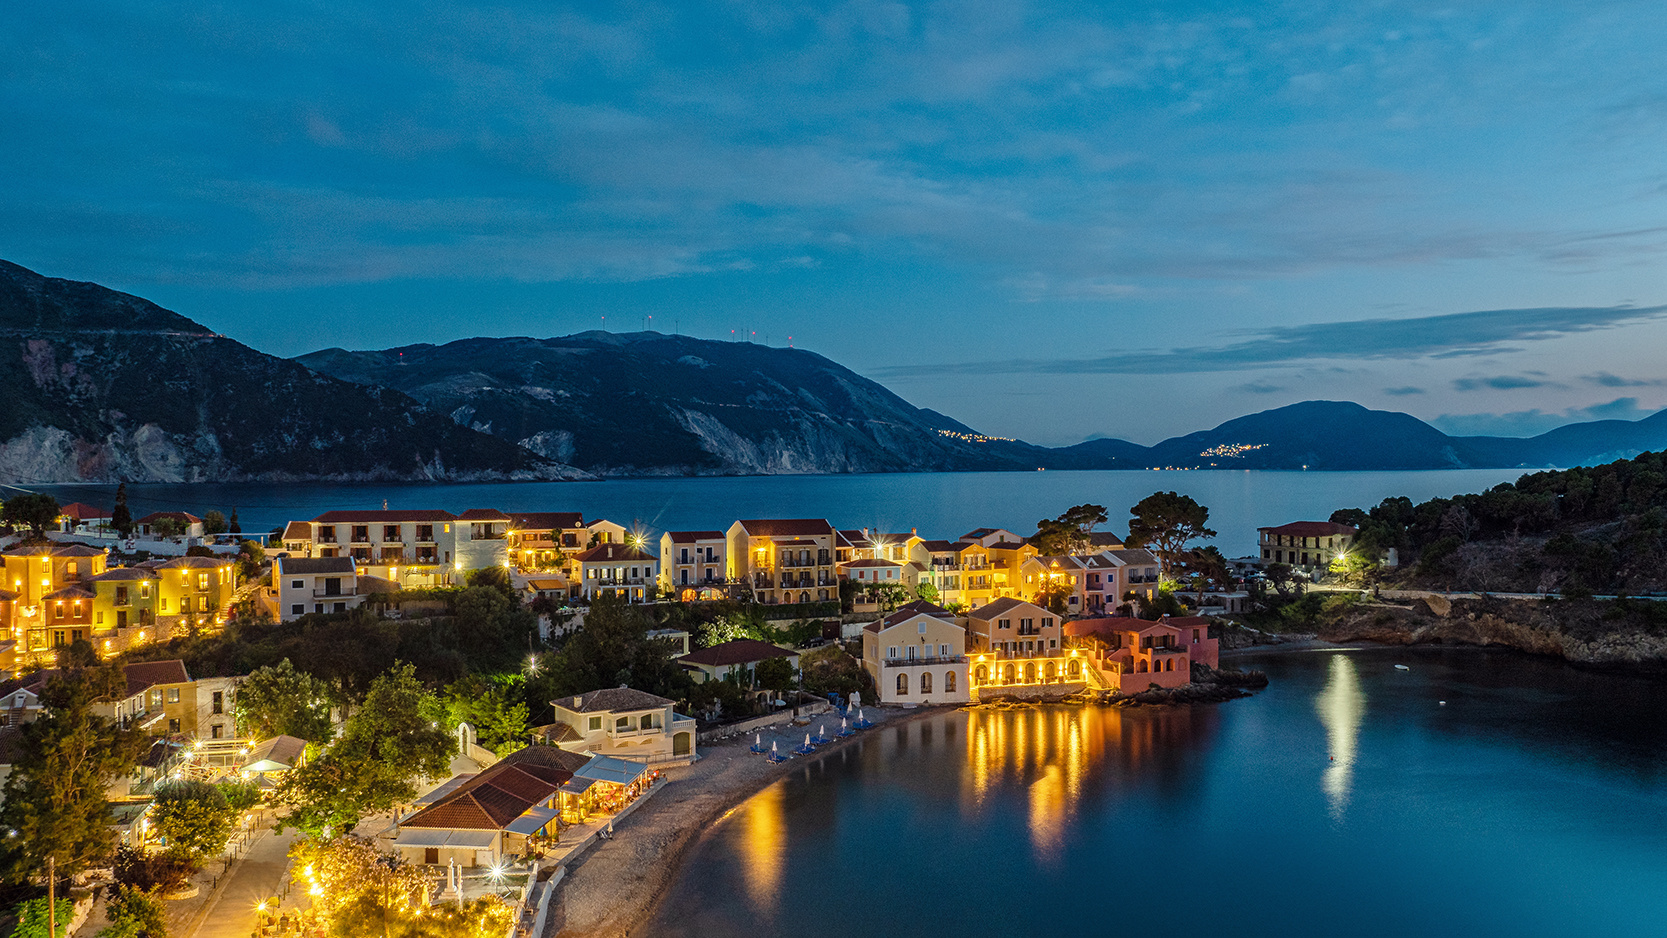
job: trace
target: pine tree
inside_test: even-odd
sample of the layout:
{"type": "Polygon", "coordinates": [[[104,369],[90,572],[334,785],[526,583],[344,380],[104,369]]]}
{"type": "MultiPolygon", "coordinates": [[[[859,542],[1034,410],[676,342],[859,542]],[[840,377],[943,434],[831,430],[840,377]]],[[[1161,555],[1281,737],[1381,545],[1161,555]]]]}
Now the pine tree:
{"type": "Polygon", "coordinates": [[[124,483],[119,484],[111,520],[111,526],[124,538],[130,537],[134,527],[133,519],[127,503],[127,496],[124,483]]]}

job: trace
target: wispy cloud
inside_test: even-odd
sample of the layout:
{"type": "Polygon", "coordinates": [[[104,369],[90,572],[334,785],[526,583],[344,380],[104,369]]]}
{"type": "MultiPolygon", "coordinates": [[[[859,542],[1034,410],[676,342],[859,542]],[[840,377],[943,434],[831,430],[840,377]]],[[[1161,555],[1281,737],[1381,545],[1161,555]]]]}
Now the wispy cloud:
{"type": "Polygon", "coordinates": [[[1447,433],[1459,436],[1489,435],[1502,436],[1532,436],[1572,423],[1599,420],[1619,420],[1636,421],[1657,412],[1657,408],[1641,406],[1639,398],[1623,397],[1605,403],[1555,412],[1534,409],[1501,413],[1445,414],[1428,422],[1447,433]]]}
{"type": "Polygon", "coordinates": [[[1582,380],[1597,386],[1611,388],[1634,387],[1646,387],[1667,385],[1667,380],[1659,379],[1631,379],[1600,371],[1594,374],[1580,376],[1582,380]]]}
{"type": "Polygon", "coordinates": [[[1459,391],[1492,390],[1511,390],[1557,386],[1558,384],[1542,375],[1503,375],[1480,377],[1467,377],[1456,379],[1452,382],[1454,389],[1459,391]]]}
{"type": "Polygon", "coordinates": [[[1402,387],[1385,388],[1383,393],[1392,396],[1401,396],[1420,395],[1426,393],[1425,389],[1414,386],[1400,386],[1402,387]]]}
{"type": "Polygon", "coordinates": [[[1213,347],[1192,347],[1100,357],[1047,361],[1022,359],[960,363],[932,363],[884,369],[877,373],[882,377],[927,373],[951,374],[1036,373],[1164,374],[1231,371],[1325,360],[1440,359],[1495,355],[1520,349],[1522,344],[1663,318],[1667,306],[1638,307],[1616,306],[1489,310],[1404,319],[1374,319],[1266,328],[1239,342],[1213,347]]]}
{"type": "Polygon", "coordinates": [[[1284,386],[1258,380],[1237,386],[1232,390],[1255,394],[1271,394],[1286,390],[1284,386]]]}

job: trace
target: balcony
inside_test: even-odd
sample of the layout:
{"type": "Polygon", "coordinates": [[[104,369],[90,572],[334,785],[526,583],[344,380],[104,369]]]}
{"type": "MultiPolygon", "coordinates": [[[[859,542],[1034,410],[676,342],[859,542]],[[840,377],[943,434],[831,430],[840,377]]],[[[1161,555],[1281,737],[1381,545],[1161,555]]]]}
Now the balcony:
{"type": "Polygon", "coordinates": [[[919,658],[883,658],[884,667],[932,666],[962,664],[967,663],[967,657],[963,655],[939,656],[919,658]]]}

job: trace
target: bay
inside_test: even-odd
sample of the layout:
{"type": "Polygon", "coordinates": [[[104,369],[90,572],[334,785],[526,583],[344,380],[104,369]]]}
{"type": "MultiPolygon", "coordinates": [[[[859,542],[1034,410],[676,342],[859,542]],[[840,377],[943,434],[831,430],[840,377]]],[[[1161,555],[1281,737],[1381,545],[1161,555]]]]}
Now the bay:
{"type": "MultiPolygon", "coordinates": [[[[1107,506],[1111,520],[1106,529],[1125,535],[1129,507],[1156,491],[1179,491],[1208,506],[1218,546],[1231,557],[1249,554],[1255,548],[1255,528],[1297,520],[1325,520],[1336,507],[1371,507],[1386,497],[1404,495],[1417,501],[1486,489],[1521,476],[1520,470],[1466,470],[1365,472],[1207,471],[1054,471],[1027,473],[947,473],[618,479],[594,482],[462,484],[151,484],[127,486],[135,518],[156,510],[238,511],[244,531],[266,531],[334,509],[437,508],[456,512],[476,507],[515,511],[575,511],[624,524],[654,539],[664,530],[726,529],[736,518],[823,517],[842,528],[873,528],[891,532],[915,529],[926,538],[953,538],[979,527],[1004,527],[1023,535],[1033,532],[1037,521],[1084,501],[1107,506]]],[[[114,485],[42,485],[28,489],[49,492],[62,502],[85,501],[107,509],[113,503],[114,485]]]]}
{"type": "Polygon", "coordinates": [[[1667,908],[1661,885],[1667,881],[1667,684],[1648,678],[1595,673],[1512,652],[1425,648],[1271,654],[1238,662],[1267,671],[1272,684],[1257,696],[1218,705],[1130,710],[1056,705],[1013,711],[945,711],[900,726],[886,725],[769,786],[711,829],[690,853],[656,920],[640,932],[652,938],[891,935],[967,937],[1136,934],[1272,936],[1660,936],[1667,908]]]}

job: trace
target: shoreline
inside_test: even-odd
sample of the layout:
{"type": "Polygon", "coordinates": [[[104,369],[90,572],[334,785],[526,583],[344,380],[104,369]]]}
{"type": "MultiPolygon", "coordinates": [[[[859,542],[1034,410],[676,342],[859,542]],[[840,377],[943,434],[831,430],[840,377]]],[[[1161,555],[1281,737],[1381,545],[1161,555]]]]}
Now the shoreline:
{"type": "MultiPolygon", "coordinates": [[[[681,872],[690,850],[701,836],[756,794],[786,777],[792,770],[815,763],[883,727],[898,725],[961,708],[957,705],[922,706],[910,709],[863,705],[875,711],[873,729],[821,746],[814,755],[772,764],[750,750],[744,735],[707,748],[695,765],[669,770],[666,789],[617,826],[615,839],[598,845],[567,868],[552,905],[550,920],[542,938],[608,938],[628,936],[654,918],[664,903],[669,885],[681,872]]],[[[789,725],[758,731],[766,743],[801,736],[808,728],[789,725]]]]}

